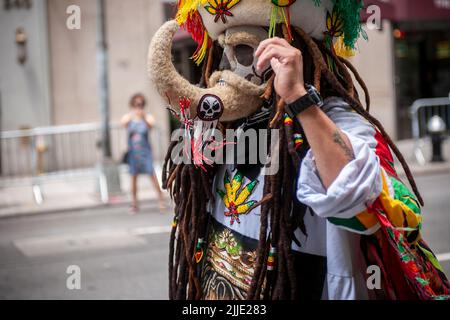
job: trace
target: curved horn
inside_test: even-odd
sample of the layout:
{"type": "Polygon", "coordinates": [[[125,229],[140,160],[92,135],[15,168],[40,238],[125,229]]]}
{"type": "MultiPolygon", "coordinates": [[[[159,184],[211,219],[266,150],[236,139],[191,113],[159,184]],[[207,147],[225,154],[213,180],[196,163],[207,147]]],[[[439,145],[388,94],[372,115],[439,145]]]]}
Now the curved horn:
{"type": "Polygon", "coordinates": [[[173,108],[178,106],[178,98],[183,97],[189,98],[192,102],[195,107],[200,99],[201,93],[201,89],[193,85],[178,73],[172,63],[171,58],[172,43],[174,35],[178,31],[179,27],[178,23],[174,19],[165,23],[155,34],[150,44],[148,60],[148,72],[151,79],[154,83],[160,95],[164,97],[168,96],[174,104],[173,108]]]}
{"type": "Polygon", "coordinates": [[[148,61],[148,72],[158,91],[164,97],[169,98],[173,108],[179,108],[177,103],[180,97],[185,97],[191,100],[191,107],[190,114],[193,119],[197,114],[197,108],[205,95],[213,95],[221,100],[221,104],[224,109],[220,120],[225,122],[243,118],[252,114],[261,106],[262,102],[260,96],[264,91],[265,85],[258,86],[248,81],[229,71],[216,71],[210,78],[210,88],[200,88],[192,84],[178,73],[172,63],[171,58],[172,42],[175,34],[179,28],[178,23],[173,20],[165,23],[156,33],[150,43],[148,61]]]}

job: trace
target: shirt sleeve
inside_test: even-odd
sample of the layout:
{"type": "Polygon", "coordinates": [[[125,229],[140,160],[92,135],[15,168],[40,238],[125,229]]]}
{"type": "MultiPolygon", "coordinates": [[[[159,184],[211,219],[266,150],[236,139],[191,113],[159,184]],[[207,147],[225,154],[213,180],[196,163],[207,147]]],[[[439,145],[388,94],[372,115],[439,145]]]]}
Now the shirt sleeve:
{"type": "Polygon", "coordinates": [[[383,188],[380,162],[375,151],[377,144],[374,127],[359,115],[351,110],[342,100],[336,100],[328,101],[323,109],[330,118],[349,138],[356,158],[345,166],[331,186],[327,190],[323,185],[316,166],[312,150],[309,151],[303,160],[298,181],[297,196],[300,201],[312,209],[315,214],[338,226],[358,233],[367,234],[373,233],[379,226],[375,218],[366,212],[367,207],[377,199],[383,188]]]}

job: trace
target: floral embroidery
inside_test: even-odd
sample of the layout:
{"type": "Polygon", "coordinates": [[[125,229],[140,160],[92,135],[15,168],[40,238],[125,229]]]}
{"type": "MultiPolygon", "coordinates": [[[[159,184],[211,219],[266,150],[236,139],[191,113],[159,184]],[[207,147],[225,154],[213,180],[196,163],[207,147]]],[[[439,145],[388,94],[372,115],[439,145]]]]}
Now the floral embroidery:
{"type": "Polygon", "coordinates": [[[214,22],[218,22],[220,18],[224,24],[227,23],[227,16],[231,16],[232,18],[233,14],[230,11],[234,6],[238,4],[241,0],[208,0],[209,5],[205,6],[205,8],[211,15],[215,15],[216,16],[214,20],[214,22]]]}
{"type": "Polygon", "coordinates": [[[340,19],[336,10],[332,10],[334,11],[330,14],[330,12],[327,12],[326,27],[327,25],[327,32],[332,38],[334,37],[338,37],[343,36],[343,28],[344,26],[342,20],[340,19]]]}
{"type": "Polygon", "coordinates": [[[248,184],[239,192],[241,188],[244,178],[243,173],[237,172],[234,176],[231,182],[227,170],[224,175],[224,183],[225,191],[218,189],[217,192],[222,199],[225,205],[229,211],[224,213],[226,217],[231,217],[230,223],[232,226],[236,220],[239,224],[240,222],[239,216],[247,214],[252,210],[257,202],[255,201],[250,201],[246,202],[253,192],[258,184],[258,180],[254,180],[248,184]]]}
{"type": "MultiPolygon", "coordinates": [[[[205,262],[202,271],[201,277],[203,296],[203,300],[245,300],[253,278],[257,257],[257,253],[256,249],[258,242],[257,240],[244,237],[223,226],[214,222],[208,237],[208,243],[205,255],[205,262]]],[[[265,281],[262,287],[265,288],[265,281]]]]}

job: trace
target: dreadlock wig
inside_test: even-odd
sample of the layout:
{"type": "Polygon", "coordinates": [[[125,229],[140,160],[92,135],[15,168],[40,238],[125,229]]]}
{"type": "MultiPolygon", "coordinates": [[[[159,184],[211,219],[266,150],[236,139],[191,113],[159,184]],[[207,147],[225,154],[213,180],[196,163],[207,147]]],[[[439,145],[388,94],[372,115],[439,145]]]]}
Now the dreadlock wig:
{"type": "MultiPolygon", "coordinates": [[[[395,299],[408,297],[427,299],[445,298],[449,291],[448,283],[436,259],[420,236],[420,206],[423,202],[410,171],[403,157],[379,121],[369,114],[370,104],[369,92],[358,72],[346,58],[353,55],[357,39],[367,37],[359,22],[363,1],[354,0],[178,0],[176,19],[165,24],[156,34],[150,46],[149,72],[159,91],[168,101],[181,123],[182,136],[170,145],[163,168],[163,187],[169,191],[175,204],[175,212],[170,239],[169,270],[169,299],[257,299],[299,299],[308,295],[299,272],[309,262],[293,250],[302,246],[295,232],[309,234],[304,222],[309,209],[296,198],[297,180],[302,162],[309,149],[308,141],[301,126],[284,113],[285,106],[274,90],[274,75],[270,69],[259,75],[255,70],[252,51],[249,57],[243,45],[255,49],[260,41],[273,36],[281,37],[302,51],[305,82],[313,84],[324,98],[340,97],[352,111],[372,126],[378,143],[376,152],[385,173],[383,183],[395,186],[396,195],[390,195],[385,187],[382,194],[366,211],[347,221],[329,218],[329,222],[350,229],[378,225],[376,232],[361,232],[361,246],[366,262],[383,266],[383,298],[395,299]],[[277,133],[258,145],[272,145],[275,139],[279,142],[277,148],[267,148],[265,161],[227,166],[219,165],[201,156],[195,157],[198,146],[202,144],[196,136],[196,120],[201,120],[200,129],[216,129],[223,133],[228,129],[255,130],[265,129],[277,133]],[[204,70],[200,85],[192,85],[177,73],[170,61],[171,43],[173,36],[180,26],[189,32],[199,46],[191,58],[204,70]],[[408,190],[395,173],[391,149],[402,165],[413,191],[408,190]],[[236,227],[245,228],[251,222],[242,221],[252,213],[258,224],[255,232],[242,235],[236,233],[236,227]],[[192,152],[191,163],[179,163],[173,156],[180,153],[180,142],[183,147],[181,153],[192,152]],[[213,216],[213,211],[221,211],[226,223],[219,224],[213,216]],[[269,174],[263,174],[275,161],[279,169],[269,174]],[[359,96],[357,86],[363,90],[364,100],[359,96]],[[389,264],[390,271],[386,272],[388,260],[397,262],[389,264]]],[[[223,147],[236,141],[224,140],[216,143],[223,147]]]]}

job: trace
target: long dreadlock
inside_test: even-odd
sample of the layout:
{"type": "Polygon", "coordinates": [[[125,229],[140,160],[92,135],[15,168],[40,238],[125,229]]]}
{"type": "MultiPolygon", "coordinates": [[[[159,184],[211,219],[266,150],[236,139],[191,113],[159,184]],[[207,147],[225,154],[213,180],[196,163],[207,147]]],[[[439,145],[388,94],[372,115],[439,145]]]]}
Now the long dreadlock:
{"type": "MultiPolygon", "coordinates": [[[[273,99],[273,106],[268,126],[280,131],[280,147],[278,153],[270,156],[281,164],[277,173],[265,177],[263,193],[265,197],[261,202],[260,233],[253,280],[247,294],[248,300],[265,299],[296,299],[298,292],[294,262],[291,246],[295,240],[294,232],[298,227],[302,228],[304,210],[298,210],[295,206],[295,181],[300,165],[301,159],[309,147],[306,139],[301,152],[297,151],[293,142],[296,129],[284,124],[284,103],[274,92],[274,76],[272,76],[262,97],[266,100],[273,99]],[[277,248],[277,258],[273,271],[267,271],[267,257],[271,248],[277,248]],[[270,236],[266,236],[270,223],[270,236]]],[[[175,203],[176,211],[170,238],[169,267],[169,299],[183,300],[202,299],[202,293],[199,269],[194,257],[196,240],[206,238],[208,221],[207,204],[215,198],[212,192],[212,181],[216,170],[212,166],[207,172],[198,169],[192,164],[175,164],[170,157],[178,142],[173,142],[169,148],[163,168],[163,188],[168,190],[175,203]]],[[[423,206],[423,202],[407,164],[379,121],[369,114],[370,98],[366,86],[354,67],[345,59],[338,57],[321,43],[314,40],[301,29],[297,28],[293,31],[294,40],[293,44],[303,52],[305,80],[313,82],[317,88],[322,88],[321,92],[324,97],[335,95],[341,96],[355,111],[375,126],[398,158],[417,197],[423,206]],[[351,76],[351,72],[365,93],[366,109],[362,106],[351,76]],[[336,65],[332,72],[324,60],[328,56],[336,65]]],[[[215,44],[209,53],[207,61],[203,66],[203,76],[200,84],[205,87],[212,70],[218,69],[219,62],[213,58],[221,55],[220,48],[215,44]]],[[[286,31],[279,28],[278,34],[286,35],[286,31]]]]}

